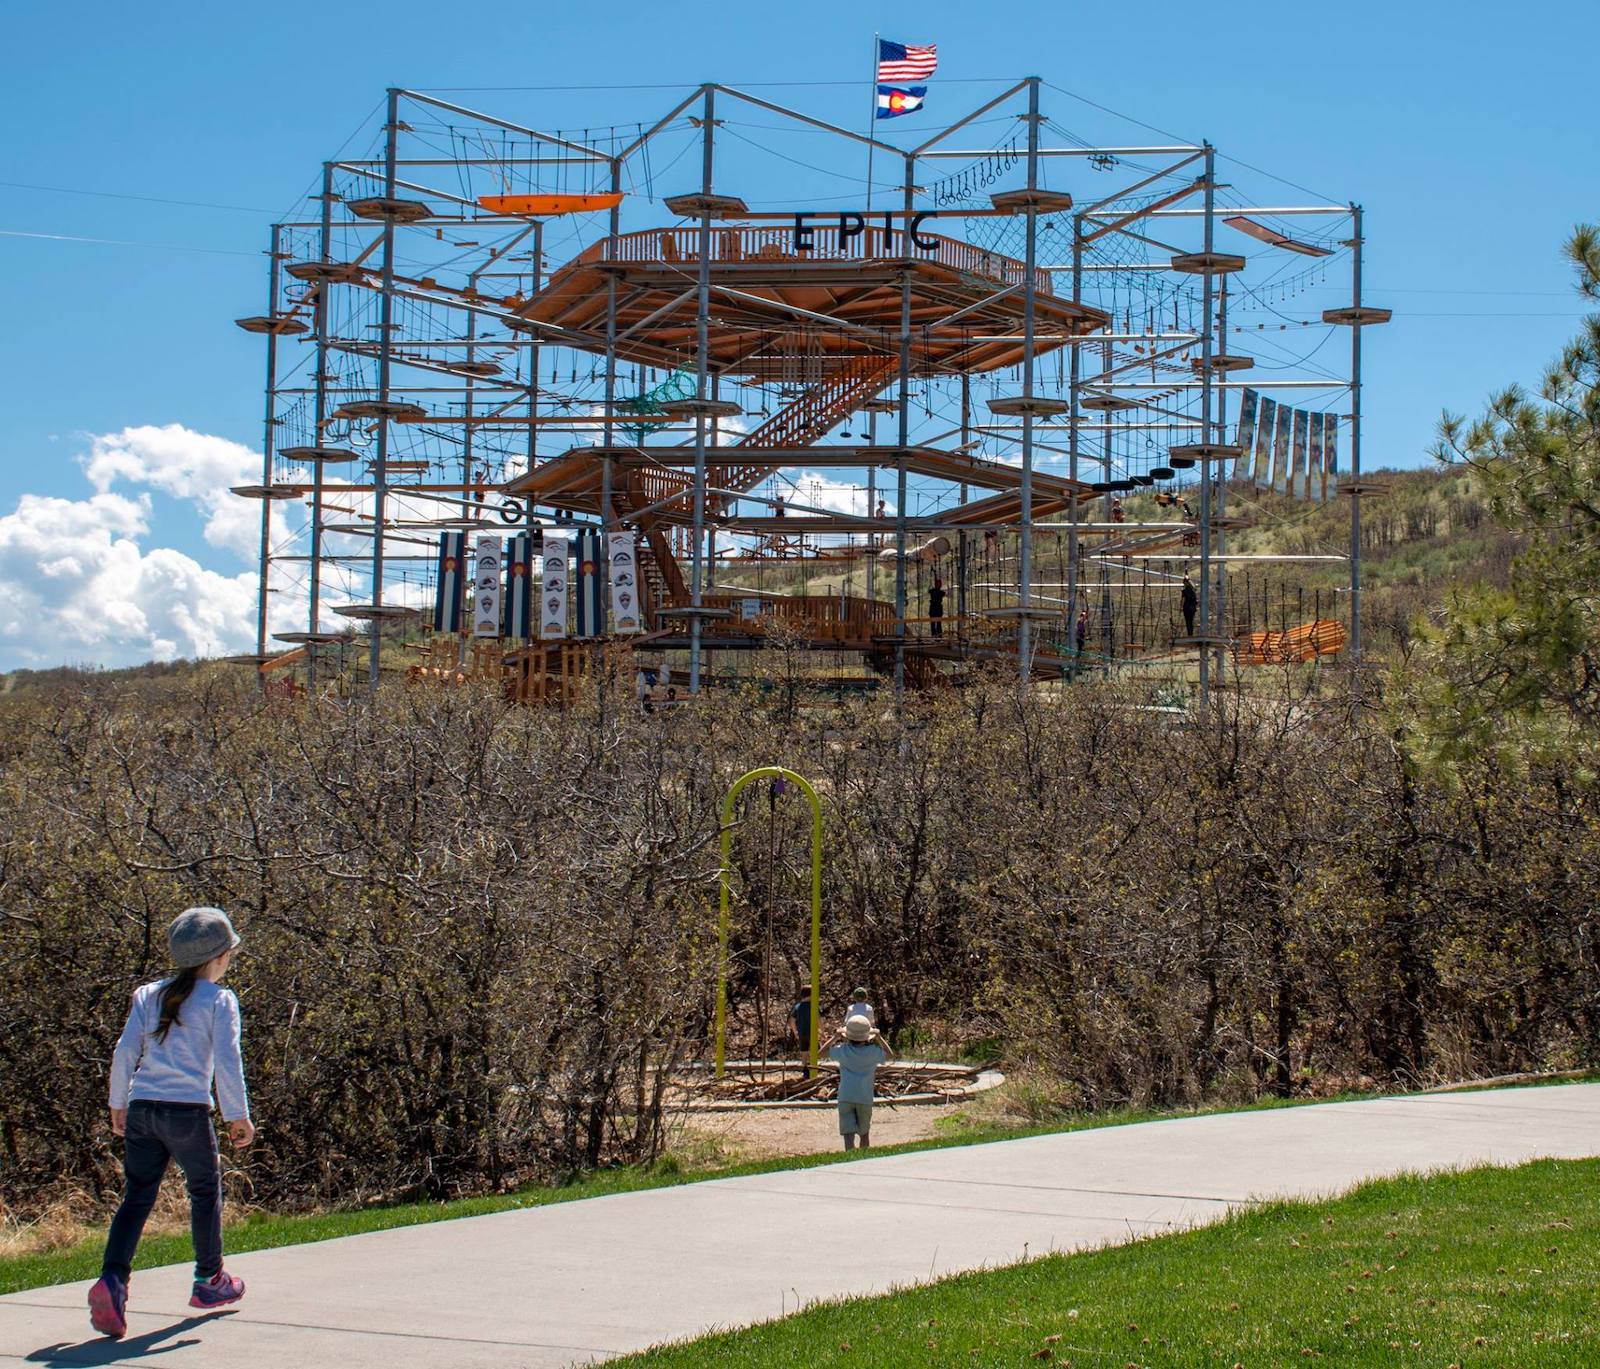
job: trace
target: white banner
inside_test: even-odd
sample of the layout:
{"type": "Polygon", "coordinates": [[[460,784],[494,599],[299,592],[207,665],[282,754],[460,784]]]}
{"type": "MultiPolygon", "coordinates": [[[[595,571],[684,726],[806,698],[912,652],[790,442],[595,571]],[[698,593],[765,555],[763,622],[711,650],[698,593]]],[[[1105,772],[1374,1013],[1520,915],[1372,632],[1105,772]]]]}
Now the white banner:
{"type": "Polygon", "coordinates": [[[611,587],[612,630],[619,635],[638,634],[641,630],[640,579],[637,550],[633,532],[614,533],[607,534],[611,587]]]}
{"type": "Polygon", "coordinates": [[[566,638],[567,634],[568,602],[568,539],[566,535],[547,531],[543,538],[543,561],[540,582],[540,637],[545,640],[566,638]]]}
{"type": "Polygon", "coordinates": [[[473,582],[474,636],[481,638],[498,638],[501,631],[502,544],[498,534],[480,534],[476,542],[476,562],[473,582]]]}

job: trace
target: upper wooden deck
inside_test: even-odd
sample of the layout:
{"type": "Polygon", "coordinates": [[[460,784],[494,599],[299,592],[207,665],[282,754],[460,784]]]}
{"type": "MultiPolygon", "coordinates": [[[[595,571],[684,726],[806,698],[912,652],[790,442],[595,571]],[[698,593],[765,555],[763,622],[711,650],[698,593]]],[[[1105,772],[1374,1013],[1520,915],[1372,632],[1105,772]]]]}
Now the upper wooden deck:
{"type": "MultiPolygon", "coordinates": [[[[898,356],[903,280],[910,274],[914,372],[986,372],[1018,364],[1022,360],[1023,262],[953,239],[927,233],[909,260],[899,254],[899,239],[877,227],[843,238],[836,227],[815,226],[810,247],[796,251],[791,227],[723,226],[710,230],[711,328],[709,346],[712,369],[755,379],[802,383],[851,358],[898,356]]],[[[528,319],[603,338],[608,304],[607,280],[617,279],[617,355],[658,367],[666,356],[694,365],[700,229],[675,227],[625,234],[599,241],[552,275],[545,287],[515,311],[528,319]]],[[[1071,337],[1097,332],[1111,321],[1104,312],[1056,296],[1048,271],[1035,271],[1036,353],[1054,350],[1071,337]]]]}

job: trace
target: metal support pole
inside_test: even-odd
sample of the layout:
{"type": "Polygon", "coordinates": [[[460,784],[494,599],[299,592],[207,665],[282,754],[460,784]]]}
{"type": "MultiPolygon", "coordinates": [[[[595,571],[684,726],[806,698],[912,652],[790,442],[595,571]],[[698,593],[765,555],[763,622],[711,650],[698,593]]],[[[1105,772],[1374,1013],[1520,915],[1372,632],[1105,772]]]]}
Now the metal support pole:
{"type": "MultiPolygon", "coordinates": [[[[1213,613],[1213,620],[1207,631],[1219,639],[1226,635],[1224,578],[1226,567],[1226,529],[1220,527],[1217,532],[1213,613]]],[[[1221,355],[1227,353],[1227,317],[1228,279],[1225,275],[1219,285],[1216,330],[1221,355]]],[[[1215,513],[1218,520],[1222,520],[1225,514],[1227,485],[1227,466],[1219,462],[1215,513]]],[[[1217,433],[1219,442],[1227,441],[1227,389],[1219,389],[1217,396],[1217,433]]],[[[1223,647],[1215,647],[1214,673],[1217,679],[1223,679],[1224,663],[1223,647]]]]}
{"type": "MultiPolygon", "coordinates": [[[[378,403],[389,402],[393,345],[394,259],[395,220],[392,215],[385,217],[382,238],[378,384],[378,403]]],[[[375,457],[371,604],[377,609],[383,605],[384,537],[390,423],[388,417],[379,415],[375,457]]],[[[387,93],[384,164],[384,197],[391,200],[395,197],[399,90],[392,87],[387,93]]],[[[369,620],[369,690],[376,692],[380,679],[382,624],[381,616],[369,620]]]]}
{"type": "MultiPolygon", "coordinates": [[[[276,370],[277,333],[271,330],[267,335],[262,485],[269,488],[273,483],[273,467],[275,444],[276,370]]],[[[264,656],[267,652],[268,628],[268,604],[270,574],[271,498],[262,497],[262,507],[258,592],[257,635],[256,654],[264,656]]],[[[276,318],[278,310],[281,226],[274,224],[270,234],[268,319],[276,318]]],[[[257,675],[258,686],[265,686],[259,669],[257,675]]]]}
{"type": "Polygon", "coordinates": [[[905,449],[909,443],[911,360],[911,319],[912,243],[910,228],[914,205],[916,159],[908,153],[905,159],[901,241],[903,262],[901,296],[898,437],[896,460],[897,492],[895,589],[896,635],[894,670],[894,685],[897,704],[903,699],[905,686],[905,618],[907,610],[907,476],[905,449]]]}
{"type": "MultiPolygon", "coordinates": [[[[1202,277],[1201,384],[1201,442],[1208,445],[1216,440],[1212,427],[1213,383],[1213,275],[1208,269],[1202,277]]],[[[1210,632],[1211,514],[1211,460],[1201,459],[1200,560],[1198,619],[1203,632],[1210,632]]],[[[1215,149],[1207,141],[1205,145],[1204,252],[1210,254],[1214,249],[1215,207],[1215,149]]],[[[1210,689],[1210,653],[1203,645],[1198,651],[1200,700],[1202,711],[1208,706],[1210,689]]]]}
{"type": "MultiPolygon", "coordinates": [[[[1360,665],[1362,652],[1361,615],[1361,496],[1359,491],[1361,476],[1361,392],[1362,329],[1358,316],[1351,329],[1351,450],[1350,479],[1354,488],[1351,495],[1350,571],[1351,659],[1354,664],[1360,665]]],[[[1352,306],[1359,311],[1362,306],[1363,236],[1363,208],[1352,204],[1353,229],[1352,238],[1352,306]]]]}
{"type": "MultiPolygon", "coordinates": [[[[1075,668],[1074,677],[1082,662],[1078,660],[1077,616],[1080,611],[1078,603],[1079,551],[1079,502],[1074,493],[1069,509],[1067,593],[1068,605],[1068,625],[1075,668]]],[[[1079,405],[1082,347],[1071,347],[1069,359],[1069,396],[1071,404],[1069,423],[1069,478],[1075,485],[1079,479],[1080,430],[1082,421],[1079,405]]],[[[1072,252],[1072,301],[1075,307],[1082,304],[1083,263],[1082,216],[1074,214],[1072,252]]]]}
{"type": "Polygon", "coordinates": [[[700,217],[696,331],[696,396],[700,404],[695,415],[695,449],[691,586],[690,695],[700,691],[702,622],[699,611],[703,606],[707,431],[704,404],[708,396],[711,209],[709,201],[713,186],[714,148],[714,87],[704,88],[702,136],[702,212],[700,217]]]}
{"type": "MultiPolygon", "coordinates": [[[[617,374],[616,357],[617,327],[617,276],[615,270],[608,270],[606,290],[606,362],[603,443],[606,454],[602,459],[602,484],[600,514],[602,531],[610,531],[613,526],[613,460],[610,454],[613,445],[617,374]]],[[[608,257],[613,254],[620,231],[620,205],[612,205],[609,216],[607,251],[608,257]]],[[[615,193],[621,190],[621,162],[613,160],[611,175],[611,191],[615,193]]],[[[604,560],[609,553],[602,537],[602,583],[604,579],[604,560]]]]}
{"type": "MultiPolygon", "coordinates": [[[[1031,193],[1026,209],[1023,303],[1023,361],[1022,392],[1026,399],[1033,399],[1035,369],[1034,342],[1036,315],[1037,206],[1032,202],[1032,192],[1037,191],[1039,138],[1039,77],[1028,78],[1027,190],[1031,193]]],[[[1018,649],[1019,679],[1025,683],[1031,679],[1031,626],[1033,463],[1033,415],[1031,408],[1023,411],[1021,447],[1022,470],[1020,492],[1019,589],[1018,649]]]]}
{"type": "MultiPolygon", "coordinates": [[[[541,351],[537,333],[534,333],[526,350],[529,371],[528,394],[528,429],[526,447],[527,471],[531,475],[535,468],[537,455],[538,409],[538,391],[541,351]]],[[[537,295],[542,288],[542,270],[543,264],[542,241],[543,220],[535,220],[533,227],[533,253],[530,296],[537,295]]],[[[530,494],[525,511],[525,527],[531,549],[532,539],[538,530],[535,502],[530,494]]],[[[539,616],[535,613],[529,613],[530,631],[534,630],[539,616]]]]}
{"type": "MultiPolygon", "coordinates": [[[[967,587],[968,531],[963,528],[958,534],[958,585],[957,622],[959,631],[966,618],[967,610],[967,587]]],[[[963,452],[970,455],[967,449],[971,439],[971,398],[970,375],[964,371],[961,376],[961,420],[960,435],[963,452]]],[[[959,491],[960,504],[965,505],[969,497],[969,486],[963,479],[959,491]]]]}
{"type": "MultiPolygon", "coordinates": [[[[328,359],[327,336],[330,325],[329,296],[333,283],[325,278],[318,282],[314,309],[315,357],[312,446],[324,445],[324,430],[327,419],[328,359]]],[[[320,630],[321,559],[323,510],[324,462],[313,462],[309,561],[308,610],[307,629],[314,634],[320,630]]],[[[331,261],[331,234],[333,170],[330,162],[323,165],[319,242],[319,261],[325,266],[331,261]]],[[[314,687],[317,679],[319,646],[310,642],[307,653],[308,683],[314,687]]]]}

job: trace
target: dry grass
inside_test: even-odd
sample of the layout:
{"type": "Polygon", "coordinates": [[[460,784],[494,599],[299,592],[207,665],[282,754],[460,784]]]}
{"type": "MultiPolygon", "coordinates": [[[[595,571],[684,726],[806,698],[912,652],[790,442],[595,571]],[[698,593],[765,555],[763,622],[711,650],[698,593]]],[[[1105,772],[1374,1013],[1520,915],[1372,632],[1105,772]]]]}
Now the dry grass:
{"type": "MultiPolygon", "coordinates": [[[[82,1189],[67,1189],[55,1194],[49,1206],[33,1218],[25,1218],[0,1204],[0,1260],[46,1253],[75,1246],[104,1236],[108,1215],[104,1204],[82,1189]]],[[[189,1208],[181,1174],[174,1169],[164,1184],[145,1230],[151,1236],[187,1234],[189,1227],[189,1208]]],[[[231,1216],[238,1217],[238,1208],[230,1203],[231,1216]]]]}

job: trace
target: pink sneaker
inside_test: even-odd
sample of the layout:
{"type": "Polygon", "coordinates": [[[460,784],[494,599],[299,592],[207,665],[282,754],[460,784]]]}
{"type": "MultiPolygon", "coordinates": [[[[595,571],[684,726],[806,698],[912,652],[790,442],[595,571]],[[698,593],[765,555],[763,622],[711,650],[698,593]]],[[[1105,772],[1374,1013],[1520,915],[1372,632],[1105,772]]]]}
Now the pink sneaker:
{"type": "Polygon", "coordinates": [[[88,1304],[91,1314],[91,1324],[96,1331],[114,1339],[123,1338],[127,1329],[125,1315],[128,1287],[114,1275],[104,1274],[91,1288],[88,1295],[88,1304]]]}
{"type": "Polygon", "coordinates": [[[224,1269],[207,1281],[195,1280],[189,1306],[209,1310],[239,1301],[245,1294],[245,1285],[243,1280],[229,1274],[224,1269]]]}

